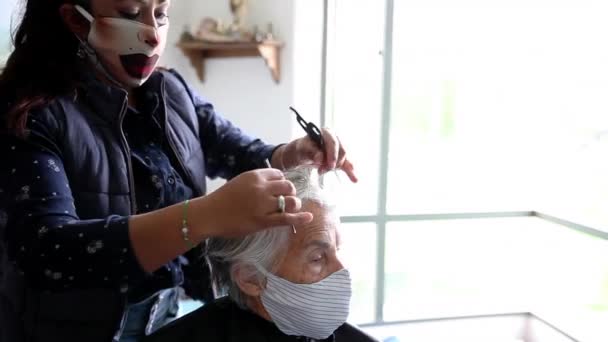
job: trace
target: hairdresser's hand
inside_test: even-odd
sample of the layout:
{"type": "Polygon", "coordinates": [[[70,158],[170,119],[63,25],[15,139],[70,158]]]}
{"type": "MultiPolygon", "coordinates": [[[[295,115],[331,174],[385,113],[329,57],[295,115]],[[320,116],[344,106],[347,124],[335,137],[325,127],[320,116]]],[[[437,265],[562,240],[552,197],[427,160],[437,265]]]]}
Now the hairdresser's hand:
{"type": "Polygon", "coordinates": [[[299,138],[283,146],[276,150],[272,157],[272,164],[274,167],[287,169],[301,165],[315,165],[319,167],[319,172],[324,173],[331,170],[340,169],[346,173],[352,182],[359,181],[355,174],[353,165],[348,159],[344,147],[337,136],[327,129],[325,127],[322,132],[325,150],[321,151],[317,145],[308,137],[299,138]]]}
{"type": "Polygon", "coordinates": [[[232,237],[242,236],[272,227],[287,225],[301,225],[312,221],[312,214],[308,212],[300,212],[302,205],[301,200],[295,197],[296,191],[292,183],[285,179],[281,171],[274,169],[260,169],[244,173],[236,177],[214,192],[205,197],[205,202],[207,217],[201,218],[207,227],[211,227],[207,234],[211,236],[232,237]],[[285,213],[279,212],[278,198],[282,194],[285,198],[285,213]]]}

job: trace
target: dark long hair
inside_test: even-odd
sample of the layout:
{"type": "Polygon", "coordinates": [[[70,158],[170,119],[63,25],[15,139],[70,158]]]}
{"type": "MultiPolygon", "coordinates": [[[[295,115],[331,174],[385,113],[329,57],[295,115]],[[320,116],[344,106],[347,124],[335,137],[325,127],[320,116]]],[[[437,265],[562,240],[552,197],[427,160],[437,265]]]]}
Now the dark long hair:
{"type": "Polygon", "coordinates": [[[48,104],[55,98],[73,93],[76,89],[78,76],[82,71],[83,63],[77,55],[79,43],[74,35],[63,22],[59,10],[61,5],[65,3],[81,3],[83,0],[23,0],[25,4],[25,10],[22,18],[12,37],[14,49],[0,75],[0,115],[2,131],[6,133],[21,136],[26,134],[26,128],[27,115],[31,110],[48,104]]]}

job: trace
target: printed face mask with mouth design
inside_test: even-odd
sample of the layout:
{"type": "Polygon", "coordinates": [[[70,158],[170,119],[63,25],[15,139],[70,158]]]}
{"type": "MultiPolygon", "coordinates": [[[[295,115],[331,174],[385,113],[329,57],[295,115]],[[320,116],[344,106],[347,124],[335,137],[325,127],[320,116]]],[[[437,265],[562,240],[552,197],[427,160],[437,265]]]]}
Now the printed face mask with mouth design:
{"type": "Polygon", "coordinates": [[[114,82],[127,87],[137,87],[142,85],[150,76],[155,69],[159,59],[165,49],[169,24],[158,27],[150,26],[134,20],[110,17],[95,18],[81,6],[74,6],[80,14],[92,24],[87,38],[87,42],[83,42],[86,52],[100,70],[114,82]]]}

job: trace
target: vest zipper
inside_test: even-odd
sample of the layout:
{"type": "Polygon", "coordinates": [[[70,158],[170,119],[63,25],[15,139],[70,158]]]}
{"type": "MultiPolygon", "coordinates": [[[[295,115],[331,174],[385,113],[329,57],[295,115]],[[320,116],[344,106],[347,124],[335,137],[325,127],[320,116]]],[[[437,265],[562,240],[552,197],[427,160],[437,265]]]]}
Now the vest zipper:
{"type": "MultiPolygon", "coordinates": [[[[120,113],[118,126],[121,137],[124,152],[125,152],[130,195],[131,207],[131,213],[132,215],[136,214],[138,209],[136,200],[135,189],[130,149],[123,129],[123,123],[127,110],[127,104],[128,98],[125,98],[123,102],[122,108],[120,113]]],[[[124,330],[127,318],[128,318],[128,300],[126,294],[123,299],[123,312],[118,329],[113,337],[113,341],[115,342],[119,341],[124,330]]]]}
{"type": "MultiPolygon", "coordinates": [[[[165,115],[164,116],[164,129],[165,133],[168,143],[169,147],[171,150],[184,174],[188,179],[192,186],[194,191],[197,192],[195,183],[193,178],[189,171],[185,166],[180,156],[177,152],[177,150],[171,137],[169,130],[168,113],[165,98],[164,100],[165,88],[165,83],[164,78],[161,82],[161,99],[164,110],[165,115]]],[[[198,195],[203,195],[202,193],[198,195]]]]}
{"type": "Polygon", "coordinates": [[[127,111],[127,100],[125,97],[121,111],[119,119],[119,129],[121,136],[124,151],[126,152],[126,156],[127,172],[129,183],[132,216],[136,214],[138,210],[137,206],[134,181],[132,164],[131,157],[131,151],[128,144],[123,128],[123,121],[127,111]]]}

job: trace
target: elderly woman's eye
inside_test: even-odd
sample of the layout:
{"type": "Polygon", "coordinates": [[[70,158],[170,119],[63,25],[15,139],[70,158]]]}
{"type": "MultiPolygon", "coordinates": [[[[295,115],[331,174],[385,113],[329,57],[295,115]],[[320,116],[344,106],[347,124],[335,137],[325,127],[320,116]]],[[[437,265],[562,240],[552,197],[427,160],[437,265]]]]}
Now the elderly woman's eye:
{"type": "Polygon", "coordinates": [[[323,259],[323,255],[316,255],[311,258],[311,262],[316,263],[321,262],[323,259]]]}

